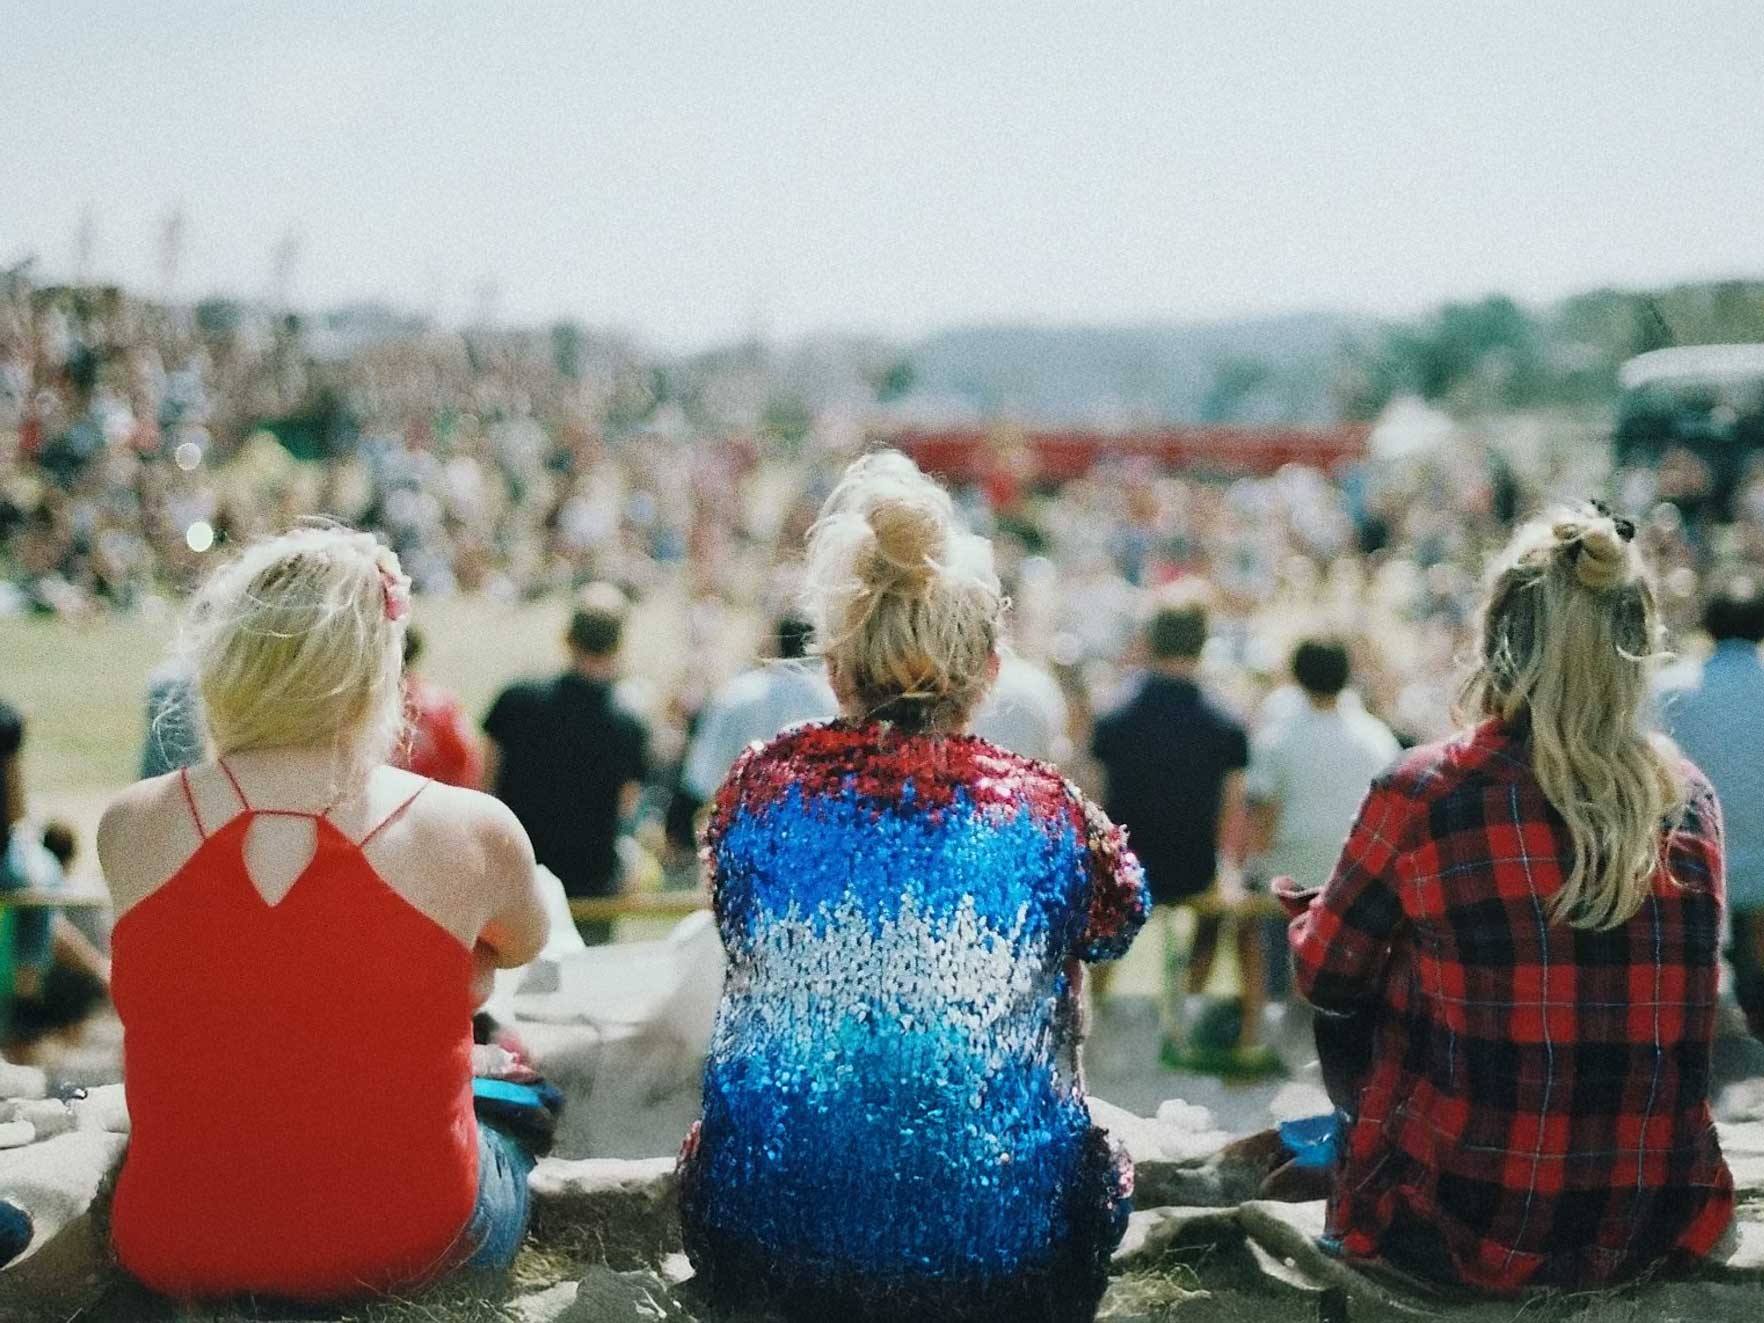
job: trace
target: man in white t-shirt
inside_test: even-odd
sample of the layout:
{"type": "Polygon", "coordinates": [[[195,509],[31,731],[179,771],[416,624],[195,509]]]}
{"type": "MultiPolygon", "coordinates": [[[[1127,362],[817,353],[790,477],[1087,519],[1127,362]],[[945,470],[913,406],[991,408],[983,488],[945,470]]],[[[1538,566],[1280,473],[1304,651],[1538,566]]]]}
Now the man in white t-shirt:
{"type": "Polygon", "coordinates": [[[972,721],[973,733],[1021,756],[1058,764],[1069,758],[1073,746],[1068,734],[1068,707],[1057,680],[1046,671],[1014,653],[1003,653],[997,678],[972,721]]]}
{"type": "Polygon", "coordinates": [[[1250,804],[1252,853],[1260,855],[1260,869],[1267,877],[1290,876],[1306,887],[1321,887],[1330,879],[1353,821],[1374,778],[1389,767],[1401,749],[1390,729],[1356,702],[1342,701],[1351,675],[1348,651],[1342,643],[1328,639],[1308,639],[1296,648],[1291,669],[1306,701],[1294,713],[1261,731],[1253,741],[1245,788],[1250,804]]]}
{"type": "Polygon", "coordinates": [[[796,724],[836,717],[839,708],[821,663],[806,656],[812,630],[806,621],[784,614],[775,624],[777,659],[739,675],[721,688],[710,701],[687,753],[681,777],[682,787],[699,805],[711,801],[738,756],[754,741],[767,741],[796,724]]]}

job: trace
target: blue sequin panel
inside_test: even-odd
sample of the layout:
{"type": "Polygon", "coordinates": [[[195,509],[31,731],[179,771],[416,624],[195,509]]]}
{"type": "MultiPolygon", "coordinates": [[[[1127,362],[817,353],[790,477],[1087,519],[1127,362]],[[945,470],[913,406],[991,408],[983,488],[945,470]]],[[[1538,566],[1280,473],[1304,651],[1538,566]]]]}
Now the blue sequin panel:
{"type": "Polygon", "coordinates": [[[797,789],[724,822],[715,848],[719,920],[731,963],[705,1072],[704,1117],[694,1157],[695,1215],[790,1263],[797,1276],[998,1278],[1044,1262],[1064,1237],[1089,1120],[1082,1098],[1060,1066],[1067,962],[1083,934],[1091,891],[1086,841],[1072,821],[993,804],[980,808],[959,788],[931,810],[903,801],[881,807],[847,788],[843,794],[806,796],[797,789]]]}

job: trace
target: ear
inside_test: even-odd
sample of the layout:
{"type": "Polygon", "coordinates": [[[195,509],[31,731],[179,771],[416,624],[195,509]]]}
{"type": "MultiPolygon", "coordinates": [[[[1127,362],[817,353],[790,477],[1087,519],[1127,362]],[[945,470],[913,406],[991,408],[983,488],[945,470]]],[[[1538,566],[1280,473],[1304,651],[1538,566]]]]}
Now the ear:
{"type": "Polygon", "coordinates": [[[995,649],[989,657],[987,669],[987,684],[989,688],[995,684],[999,675],[1002,661],[1001,654],[995,649]]]}

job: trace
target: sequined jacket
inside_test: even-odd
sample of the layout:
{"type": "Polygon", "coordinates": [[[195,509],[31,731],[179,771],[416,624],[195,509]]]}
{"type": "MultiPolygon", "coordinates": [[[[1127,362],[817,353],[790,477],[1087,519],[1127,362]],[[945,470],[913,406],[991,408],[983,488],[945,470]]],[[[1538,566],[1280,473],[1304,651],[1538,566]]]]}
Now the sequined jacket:
{"type": "Polygon", "coordinates": [[[717,797],[708,839],[717,917],[729,967],[704,1076],[704,1113],[682,1156],[682,1201],[688,1248],[703,1271],[741,1263],[775,1279],[824,1285],[854,1279],[883,1287],[933,1278],[986,1282],[1045,1269],[1069,1251],[1106,1256],[1124,1223],[1131,1171],[1091,1127],[1077,1067],[1079,962],[1123,955],[1148,912],[1143,876],[1122,834],[1057,771],[970,736],[908,735],[883,725],[838,722],[799,728],[740,759],[717,797]]]}

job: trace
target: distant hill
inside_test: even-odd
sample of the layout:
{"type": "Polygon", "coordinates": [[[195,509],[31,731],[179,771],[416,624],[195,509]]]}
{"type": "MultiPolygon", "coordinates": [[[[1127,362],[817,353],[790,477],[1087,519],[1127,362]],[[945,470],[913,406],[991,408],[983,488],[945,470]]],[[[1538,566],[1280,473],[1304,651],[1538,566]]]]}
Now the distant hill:
{"type": "Polygon", "coordinates": [[[1375,319],[1342,314],[1313,313],[1186,324],[1111,326],[980,325],[941,332],[902,348],[902,361],[910,376],[898,402],[903,412],[1014,419],[1025,423],[1127,426],[1161,422],[1329,422],[1341,416],[1337,390],[1353,344],[1378,331],[1375,319]]]}

